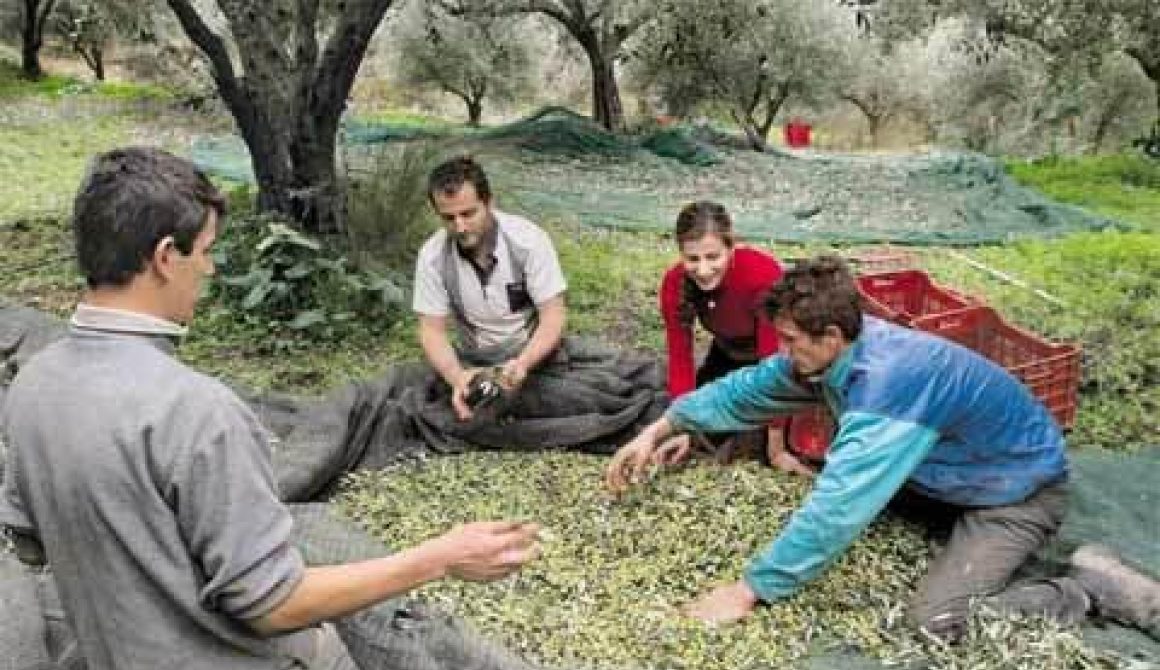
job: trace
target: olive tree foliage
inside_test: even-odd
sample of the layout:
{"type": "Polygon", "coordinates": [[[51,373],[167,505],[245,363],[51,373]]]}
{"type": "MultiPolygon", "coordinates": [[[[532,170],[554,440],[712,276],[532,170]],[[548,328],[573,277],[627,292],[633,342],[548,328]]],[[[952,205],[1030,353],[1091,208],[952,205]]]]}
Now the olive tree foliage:
{"type": "MultiPolygon", "coordinates": [[[[1115,51],[1093,65],[1081,58],[1055,59],[1038,44],[1011,38],[990,44],[983,25],[964,16],[944,19],[923,35],[887,42],[873,33],[861,39],[884,66],[875,76],[886,80],[886,91],[895,93],[888,118],[908,118],[925,128],[927,141],[988,152],[1034,155],[1045,152],[1092,150],[1125,142],[1147,117],[1151,97],[1141,92],[1149,86],[1145,77],[1128,57],[1115,51]]],[[[854,70],[852,74],[873,79],[876,73],[854,70]]]]}
{"type": "Polygon", "coordinates": [[[931,95],[928,65],[920,43],[912,42],[893,44],[871,35],[859,34],[855,24],[849,24],[849,29],[834,33],[831,45],[838,51],[831,62],[830,78],[834,96],[857,109],[866,120],[871,147],[880,146],[882,129],[890,122],[906,117],[928,128],[927,136],[933,135],[927,112],[931,95]]]}
{"type": "Polygon", "coordinates": [[[258,208],[286,215],[313,233],[331,233],[343,230],[343,189],[336,170],[336,139],[340,116],[372,35],[392,5],[394,0],[199,0],[165,0],[185,32],[204,55],[219,94],[233,118],[249,150],[259,189],[258,208]]]}
{"type": "Polygon", "coordinates": [[[528,49],[520,36],[521,22],[518,17],[479,17],[472,20],[451,15],[440,6],[420,0],[413,0],[408,6],[400,27],[397,75],[402,84],[414,86],[428,86],[459,98],[466,107],[469,125],[479,127],[485,99],[509,103],[531,89],[530,73],[532,65],[528,49]]]}
{"type": "Polygon", "coordinates": [[[615,131],[624,128],[624,112],[617,75],[617,67],[631,38],[659,13],[655,2],[648,0],[432,0],[454,15],[470,18],[511,16],[521,14],[534,14],[550,19],[579,45],[589,63],[591,74],[593,118],[606,129],[615,131]]]}
{"type": "Polygon", "coordinates": [[[1042,55],[1028,50],[995,46],[982,58],[976,50],[962,48],[975,28],[971,25],[956,21],[936,33],[931,46],[938,66],[930,72],[932,97],[926,102],[939,142],[985,152],[1021,153],[1034,150],[1042,136],[1049,133],[1061,116],[1069,113],[1070,103],[1056,94],[1055,81],[1046,67],[1042,55]]]}
{"type": "Polygon", "coordinates": [[[893,37],[926,31],[938,21],[950,17],[965,18],[981,28],[982,39],[973,42],[976,48],[989,52],[1018,40],[1033,44],[1047,56],[1046,63],[1057,72],[1072,67],[1077,60],[1084,61],[1094,73],[1102,66],[1108,53],[1118,51],[1133,59],[1152,84],[1158,115],[1160,115],[1160,3],[1155,0],[874,0],[870,5],[870,29],[893,37]]]}
{"type": "Polygon", "coordinates": [[[152,26],[155,7],[152,1],[114,0],[59,0],[50,20],[54,33],[74,51],[85,63],[98,81],[104,81],[106,73],[106,55],[115,40],[152,40],[154,32],[152,26]]]}
{"type": "Polygon", "coordinates": [[[1084,78],[1078,92],[1079,98],[1089,102],[1083,106],[1080,116],[1080,130],[1088,151],[1094,153],[1105,150],[1116,150],[1139,135],[1140,128],[1145,127],[1150,119],[1155,122],[1160,105],[1141,93],[1149,84],[1147,77],[1130,57],[1123,53],[1116,52],[1106,55],[1092,75],[1084,78]]]}
{"type": "Polygon", "coordinates": [[[792,98],[808,105],[827,93],[830,80],[827,76],[840,53],[832,37],[847,27],[847,18],[833,3],[801,3],[791,0],[721,0],[709,3],[692,0],[666,0],[657,7],[658,19],[646,29],[634,52],[633,71],[645,86],[656,89],[672,114],[684,115],[700,103],[722,105],[745,134],[750,146],[757,151],[769,151],[768,135],[783,104],[792,98]]]}

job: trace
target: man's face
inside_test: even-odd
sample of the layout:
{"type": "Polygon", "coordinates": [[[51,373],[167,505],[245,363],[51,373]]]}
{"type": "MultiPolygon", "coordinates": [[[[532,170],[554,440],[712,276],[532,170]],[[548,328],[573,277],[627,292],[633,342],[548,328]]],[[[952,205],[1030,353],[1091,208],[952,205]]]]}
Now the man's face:
{"type": "Polygon", "coordinates": [[[172,309],[170,320],[182,324],[187,324],[192,320],[205,278],[215,273],[215,266],[210,252],[217,234],[217,214],[211,209],[207,222],[195,239],[189,255],[182,254],[174,247],[170,259],[170,302],[172,309]]]}
{"type": "Polygon", "coordinates": [[[842,351],[846,343],[845,339],[836,325],[828,326],[825,333],[819,336],[813,336],[800,329],[790,317],[780,316],[774,319],[774,325],[778,333],[782,350],[789,356],[796,372],[800,375],[807,377],[819,374],[829,367],[842,351]]]}
{"type": "Polygon", "coordinates": [[[436,192],[432,194],[433,207],[442,219],[449,235],[453,237],[461,249],[468,252],[476,249],[493,224],[490,208],[490,202],[480,199],[474,185],[468,182],[463,184],[458,190],[451,194],[436,192]]]}

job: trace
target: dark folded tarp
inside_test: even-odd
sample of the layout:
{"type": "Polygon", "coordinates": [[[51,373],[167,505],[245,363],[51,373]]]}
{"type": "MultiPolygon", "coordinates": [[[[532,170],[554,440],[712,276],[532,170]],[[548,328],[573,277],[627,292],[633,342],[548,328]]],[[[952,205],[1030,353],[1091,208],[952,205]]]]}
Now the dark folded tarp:
{"type": "Polygon", "coordinates": [[[365,468],[380,468],[404,458],[433,454],[459,453],[471,449],[537,450],[566,448],[610,454],[640,428],[660,415],[667,401],[663,389],[663,370],[654,358],[624,354],[611,347],[589,340],[566,338],[563,354],[530,375],[516,397],[501,401],[469,422],[457,421],[451,410],[448,388],[428,366],[416,363],[395,365],[376,379],[358,382],[316,401],[269,395],[243,395],[265,424],[277,437],[274,458],[279,487],[285,501],[302,502],[325,499],[342,474],[365,468]]]}

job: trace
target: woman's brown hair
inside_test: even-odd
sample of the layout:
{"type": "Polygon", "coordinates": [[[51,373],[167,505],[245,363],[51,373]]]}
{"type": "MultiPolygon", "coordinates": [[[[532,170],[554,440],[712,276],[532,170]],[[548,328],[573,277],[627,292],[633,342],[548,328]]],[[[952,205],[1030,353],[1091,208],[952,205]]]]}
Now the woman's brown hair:
{"type": "MultiPolygon", "coordinates": [[[[726,209],[719,203],[704,200],[690,203],[681,210],[677,217],[675,227],[675,238],[679,247],[687,242],[699,240],[707,235],[717,235],[728,248],[734,246],[733,222],[726,209]]],[[[696,317],[698,305],[707,300],[706,294],[687,273],[682,280],[680,299],[678,307],[678,317],[683,327],[691,328],[696,317]]]]}

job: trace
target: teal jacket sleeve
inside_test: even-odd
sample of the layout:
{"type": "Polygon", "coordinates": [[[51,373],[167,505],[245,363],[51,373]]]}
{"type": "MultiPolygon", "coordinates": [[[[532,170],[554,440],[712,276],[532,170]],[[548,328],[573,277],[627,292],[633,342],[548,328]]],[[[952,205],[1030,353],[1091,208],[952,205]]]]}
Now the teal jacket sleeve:
{"type": "Polygon", "coordinates": [[[808,406],[822,402],[819,394],[797,383],[793,377],[789,359],[781,354],[763,360],[755,365],[739,369],[678,399],[668,410],[668,418],[678,431],[707,432],[734,432],[764,426],[773,418],[794,413],[808,406]]]}
{"type": "Polygon", "coordinates": [[[880,512],[932,449],[939,435],[930,427],[866,413],[849,412],[842,415],[838,433],[812,491],[778,538],[751,560],[743,578],[761,600],[768,602],[787,597],[818,575],[841,554],[880,512]]]}

